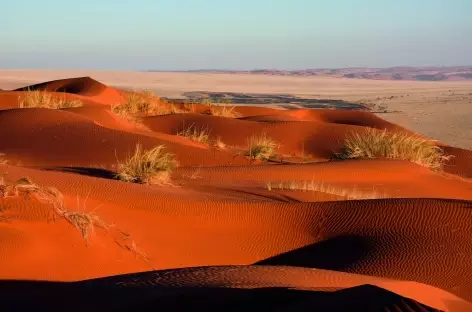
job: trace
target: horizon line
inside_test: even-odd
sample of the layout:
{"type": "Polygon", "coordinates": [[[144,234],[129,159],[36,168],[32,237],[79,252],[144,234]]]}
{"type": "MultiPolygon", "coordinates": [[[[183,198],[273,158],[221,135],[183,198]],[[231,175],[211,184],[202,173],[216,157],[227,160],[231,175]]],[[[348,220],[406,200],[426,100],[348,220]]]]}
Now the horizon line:
{"type": "Polygon", "coordinates": [[[320,67],[297,69],[291,69],[269,68],[238,69],[210,69],[212,68],[204,69],[167,69],[169,70],[161,69],[142,69],[137,71],[154,72],[199,72],[222,71],[247,72],[254,71],[283,71],[292,72],[296,71],[317,70],[331,70],[354,69],[394,69],[398,68],[431,69],[457,68],[470,68],[472,71],[472,64],[468,65],[462,65],[442,66],[438,65],[432,66],[404,66],[400,65],[396,66],[378,67],[359,66],[347,67],[320,67]]]}

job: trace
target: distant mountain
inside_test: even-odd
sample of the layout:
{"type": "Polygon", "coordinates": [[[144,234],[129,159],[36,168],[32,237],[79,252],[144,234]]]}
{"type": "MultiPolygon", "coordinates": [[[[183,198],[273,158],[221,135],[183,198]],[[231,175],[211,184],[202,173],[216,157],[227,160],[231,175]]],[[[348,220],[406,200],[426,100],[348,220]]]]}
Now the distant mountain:
{"type": "Polygon", "coordinates": [[[407,80],[430,81],[465,80],[472,80],[472,66],[455,66],[453,67],[402,67],[380,68],[363,68],[359,67],[355,68],[322,68],[314,69],[292,70],[263,69],[247,70],[212,70],[214,69],[181,71],[179,72],[195,72],[218,73],[240,73],[264,75],[302,76],[320,76],[339,77],[355,79],[393,80],[407,80]]]}

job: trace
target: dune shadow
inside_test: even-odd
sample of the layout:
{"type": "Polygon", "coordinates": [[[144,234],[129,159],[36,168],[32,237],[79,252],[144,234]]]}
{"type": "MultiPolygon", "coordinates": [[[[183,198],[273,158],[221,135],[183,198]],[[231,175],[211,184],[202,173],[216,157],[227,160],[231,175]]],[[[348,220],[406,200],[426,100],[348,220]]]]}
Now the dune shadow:
{"type": "Polygon", "coordinates": [[[245,189],[235,188],[219,188],[222,190],[239,194],[248,195],[254,198],[259,198],[264,201],[283,202],[296,202],[300,203],[301,201],[298,199],[291,197],[287,195],[275,193],[271,194],[253,191],[245,189]]]}
{"type": "MultiPolygon", "coordinates": [[[[235,288],[159,286],[154,285],[134,286],[122,286],[97,280],[68,283],[21,281],[0,281],[0,296],[2,311],[107,311],[143,311],[147,310],[170,311],[242,311],[248,309],[260,311],[385,311],[392,307],[397,311],[437,311],[412,300],[373,285],[363,285],[333,292],[300,290],[274,287],[270,288],[240,289],[235,288]]],[[[140,276],[145,280],[147,272],[140,276]]]]}
{"type": "Polygon", "coordinates": [[[83,175],[87,176],[100,178],[107,179],[117,180],[115,172],[106,169],[100,168],[78,167],[45,167],[40,169],[46,171],[51,171],[71,173],[83,175]]]}
{"type": "Polygon", "coordinates": [[[338,271],[343,270],[360,260],[366,257],[373,249],[373,245],[366,237],[360,236],[347,236],[340,236],[323,241],[294,250],[259,261],[254,264],[261,265],[296,266],[301,267],[314,268],[338,271]]]}

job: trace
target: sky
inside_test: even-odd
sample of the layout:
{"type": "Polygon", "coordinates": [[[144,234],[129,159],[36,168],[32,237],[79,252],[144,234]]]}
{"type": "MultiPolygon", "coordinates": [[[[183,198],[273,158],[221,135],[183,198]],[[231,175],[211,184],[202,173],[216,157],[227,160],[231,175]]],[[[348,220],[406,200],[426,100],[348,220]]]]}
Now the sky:
{"type": "Polygon", "coordinates": [[[222,69],[244,70],[255,69],[291,69],[361,67],[421,66],[443,66],[472,65],[472,0],[213,0],[77,0],[73,1],[53,0],[0,0],[0,69],[89,69],[112,70],[177,70],[222,69]]]}

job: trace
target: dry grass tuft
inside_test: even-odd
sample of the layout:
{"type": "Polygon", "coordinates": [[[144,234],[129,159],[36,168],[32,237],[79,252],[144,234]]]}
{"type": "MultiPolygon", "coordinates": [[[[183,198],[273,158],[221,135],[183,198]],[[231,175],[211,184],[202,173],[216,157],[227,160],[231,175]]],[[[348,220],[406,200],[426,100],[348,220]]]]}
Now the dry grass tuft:
{"type": "Polygon", "coordinates": [[[212,108],[214,104],[211,98],[204,98],[206,99],[202,99],[200,102],[202,105],[207,106],[207,107],[210,111],[211,109],[212,108]]]}
{"type": "Polygon", "coordinates": [[[378,192],[374,189],[367,191],[361,190],[356,188],[347,188],[335,187],[331,185],[324,184],[324,182],[318,183],[313,180],[309,181],[303,180],[305,181],[282,181],[278,182],[268,181],[266,184],[266,188],[270,191],[274,189],[287,190],[300,190],[304,192],[311,191],[324,193],[338,196],[346,198],[348,200],[374,199],[383,198],[387,198],[391,197],[384,193],[383,194],[378,192]]]}
{"type": "MultiPolygon", "coordinates": [[[[115,226],[106,223],[98,216],[94,212],[98,207],[89,212],[82,211],[72,211],[67,209],[64,204],[63,194],[55,188],[51,187],[41,187],[28,178],[23,178],[11,183],[6,182],[4,176],[0,176],[0,199],[4,199],[8,197],[18,196],[25,193],[26,198],[32,197],[40,202],[51,206],[54,219],[58,218],[62,218],[74,227],[80,234],[88,247],[90,240],[90,234],[98,227],[107,231],[115,226]]],[[[135,254],[135,256],[140,256],[148,263],[149,259],[145,253],[138,248],[134,240],[129,241],[130,235],[118,229],[115,230],[119,237],[114,239],[118,245],[135,254]]],[[[77,202],[78,210],[80,210],[79,198],[77,195],[77,202]]],[[[82,210],[85,210],[86,202],[87,198],[85,198],[82,210]]],[[[0,220],[5,219],[0,214],[0,220]]]]}
{"type": "MultiPolygon", "coordinates": [[[[89,212],[81,211],[63,211],[61,216],[77,229],[81,234],[83,238],[87,241],[90,233],[94,232],[96,226],[106,230],[108,230],[113,226],[106,223],[98,216],[94,212],[98,207],[93,211],[89,212]]],[[[80,207],[79,203],[79,199],[77,196],[77,204],[78,208],[80,207]]],[[[85,206],[86,198],[83,204],[83,210],[85,210],[85,206]]]]}
{"type": "Polygon", "coordinates": [[[93,232],[95,224],[99,224],[102,228],[107,228],[103,221],[97,216],[89,213],[81,212],[75,212],[67,211],[63,213],[63,217],[79,231],[84,239],[87,240],[89,236],[89,233],[93,232]]]}
{"type": "Polygon", "coordinates": [[[37,90],[29,90],[24,92],[24,96],[19,98],[19,108],[41,108],[58,109],[69,108],[82,107],[83,103],[79,100],[70,100],[65,98],[65,96],[62,97],[54,96],[52,94],[45,91],[37,90]]]}
{"type": "Polygon", "coordinates": [[[85,241],[88,243],[90,233],[94,231],[95,227],[99,227],[107,230],[112,226],[107,224],[92,212],[86,212],[70,211],[65,207],[62,193],[54,187],[41,187],[28,178],[23,178],[11,183],[6,183],[3,177],[0,181],[0,198],[16,197],[23,193],[28,198],[32,197],[42,203],[51,205],[54,218],[63,218],[78,230],[85,241]]]}
{"type": "Polygon", "coordinates": [[[173,104],[169,103],[165,103],[156,96],[150,91],[146,90],[140,93],[134,92],[124,95],[125,103],[113,105],[111,108],[114,113],[123,118],[138,123],[141,121],[138,116],[176,114],[182,112],[173,104]]]}
{"type": "Polygon", "coordinates": [[[135,115],[140,113],[147,114],[150,109],[152,105],[152,99],[151,95],[147,94],[132,93],[124,95],[125,103],[112,106],[112,111],[118,115],[124,117],[130,115],[135,115]]]}
{"type": "Polygon", "coordinates": [[[210,106],[210,111],[211,115],[216,116],[218,116],[230,118],[237,118],[242,116],[239,113],[235,111],[235,106],[220,105],[210,106]]]}
{"type": "Polygon", "coordinates": [[[192,101],[193,102],[185,102],[182,104],[183,106],[184,111],[188,113],[195,113],[196,111],[196,103],[192,101]]]}
{"type": "Polygon", "coordinates": [[[248,146],[248,150],[246,151],[246,155],[253,159],[262,160],[266,160],[272,157],[275,151],[279,146],[272,138],[268,137],[266,133],[261,134],[263,135],[257,136],[253,136],[249,139],[248,146]]]}
{"type": "Polygon", "coordinates": [[[191,126],[177,133],[178,136],[184,137],[193,141],[198,142],[204,144],[208,144],[209,140],[209,130],[207,129],[202,129],[204,128],[198,129],[193,123],[191,126]]]}
{"type": "Polygon", "coordinates": [[[416,136],[403,133],[392,133],[385,130],[381,131],[371,128],[362,132],[354,133],[346,138],[344,144],[344,153],[335,155],[341,159],[348,159],[371,158],[382,157],[394,159],[405,160],[424,166],[436,171],[442,170],[444,162],[450,159],[453,156],[445,156],[442,149],[429,140],[424,139],[416,136]]]}
{"type": "Polygon", "coordinates": [[[117,178],[123,181],[143,184],[160,185],[172,185],[169,183],[171,172],[179,165],[173,154],[164,152],[165,147],[162,145],[156,147],[150,150],[143,150],[141,145],[137,143],[135,151],[133,156],[129,157],[122,163],[118,163],[118,169],[117,178]]]}
{"type": "Polygon", "coordinates": [[[214,146],[219,149],[222,150],[223,150],[227,149],[227,145],[222,141],[221,137],[218,136],[216,140],[214,142],[214,146]]]}

